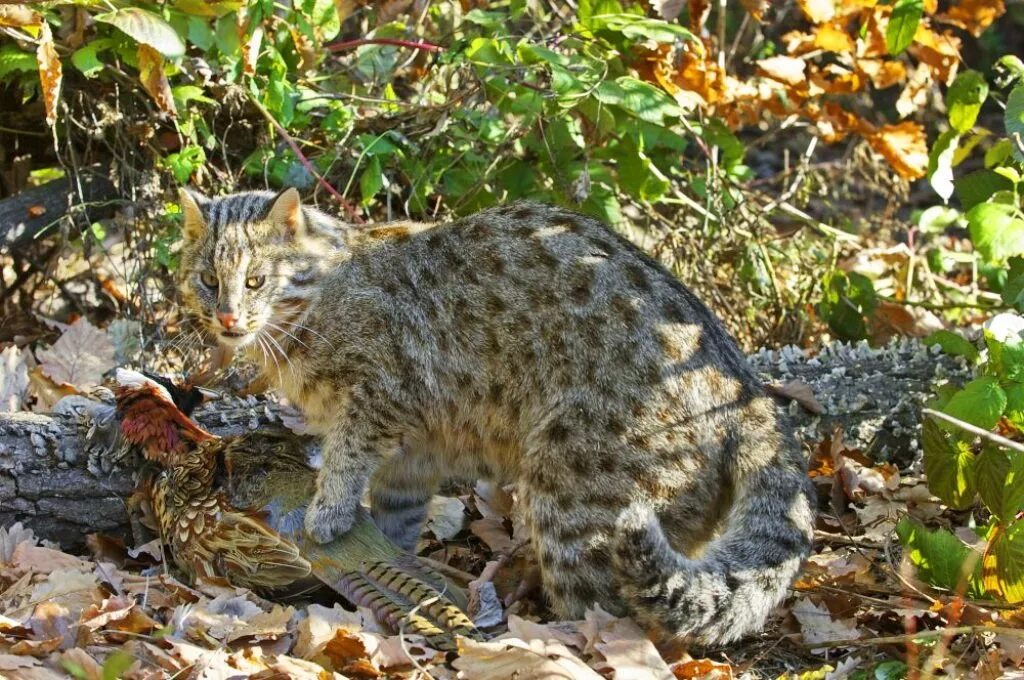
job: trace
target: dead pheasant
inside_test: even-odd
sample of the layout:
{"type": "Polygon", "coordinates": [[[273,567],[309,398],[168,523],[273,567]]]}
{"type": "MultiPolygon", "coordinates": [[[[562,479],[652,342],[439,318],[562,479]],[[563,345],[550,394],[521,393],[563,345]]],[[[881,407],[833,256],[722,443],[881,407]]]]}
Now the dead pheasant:
{"type": "Polygon", "coordinates": [[[123,435],[159,468],[144,484],[164,541],[177,565],[189,578],[219,576],[234,584],[274,596],[306,595],[327,588],[373,610],[384,625],[425,636],[435,648],[452,648],[452,634],[480,638],[473,625],[457,603],[463,601],[460,592],[441,585],[443,578],[386,539],[367,514],[344,537],[324,546],[305,538],[302,521],[307,503],[313,496],[316,472],[309,463],[303,440],[286,430],[261,430],[223,439],[201,429],[179,406],[189,411],[203,399],[199,390],[131,371],[118,370],[116,395],[123,435]]]}

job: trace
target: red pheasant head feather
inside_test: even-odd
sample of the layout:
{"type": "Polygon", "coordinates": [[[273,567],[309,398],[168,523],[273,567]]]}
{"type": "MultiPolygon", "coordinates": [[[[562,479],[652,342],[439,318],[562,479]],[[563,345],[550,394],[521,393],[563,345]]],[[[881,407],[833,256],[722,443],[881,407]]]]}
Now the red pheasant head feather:
{"type": "MultiPolygon", "coordinates": [[[[138,372],[118,368],[116,378],[118,385],[115,389],[117,407],[121,417],[121,429],[126,440],[141,447],[147,459],[166,465],[172,462],[177,455],[193,445],[217,438],[200,427],[181,410],[169,389],[156,380],[138,372]]],[[[187,395],[191,389],[168,383],[173,388],[187,395]]]]}

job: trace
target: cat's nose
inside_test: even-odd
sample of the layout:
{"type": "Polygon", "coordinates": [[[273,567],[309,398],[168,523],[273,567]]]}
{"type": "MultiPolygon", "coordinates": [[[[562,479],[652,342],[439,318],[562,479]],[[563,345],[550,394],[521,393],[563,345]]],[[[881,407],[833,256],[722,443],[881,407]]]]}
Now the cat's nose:
{"type": "Polygon", "coordinates": [[[237,318],[234,313],[228,312],[217,312],[216,315],[220,323],[226,330],[232,330],[237,323],[237,318]]]}

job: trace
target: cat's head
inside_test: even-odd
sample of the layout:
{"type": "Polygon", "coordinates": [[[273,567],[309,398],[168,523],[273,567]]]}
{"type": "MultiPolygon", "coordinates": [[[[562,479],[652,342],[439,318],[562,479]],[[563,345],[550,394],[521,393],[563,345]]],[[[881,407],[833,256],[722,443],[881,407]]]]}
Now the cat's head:
{"type": "Polygon", "coordinates": [[[179,283],[181,296],[188,310],[220,344],[233,349],[254,343],[262,331],[271,329],[283,334],[289,333],[286,323],[312,294],[316,280],[326,261],[342,247],[340,224],[318,211],[302,206],[299,193],[292,187],[277,194],[269,192],[244,192],[211,199],[186,189],[180,191],[184,238],[179,283]]]}

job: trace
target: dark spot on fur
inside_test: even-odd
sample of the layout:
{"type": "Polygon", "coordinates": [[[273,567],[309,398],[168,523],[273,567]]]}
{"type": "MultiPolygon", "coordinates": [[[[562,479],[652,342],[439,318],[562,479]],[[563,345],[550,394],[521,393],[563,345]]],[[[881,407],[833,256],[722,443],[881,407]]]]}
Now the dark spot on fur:
{"type": "Polygon", "coordinates": [[[529,248],[529,263],[534,266],[543,267],[549,269],[555,268],[558,264],[557,258],[539,241],[531,240],[529,248]]]}
{"type": "Polygon", "coordinates": [[[529,220],[535,216],[535,209],[533,206],[525,205],[515,206],[509,214],[510,217],[516,220],[529,220]]]}
{"type": "Polygon", "coordinates": [[[489,386],[488,393],[488,400],[494,404],[501,404],[504,394],[504,386],[499,383],[493,383],[489,386]]]}
{"type": "Polygon", "coordinates": [[[485,239],[490,235],[491,231],[490,227],[480,220],[476,220],[468,225],[468,235],[472,238],[481,240],[485,239]]]}
{"type": "Polygon", "coordinates": [[[685,312],[681,305],[672,300],[666,300],[662,306],[662,316],[668,321],[680,324],[685,324],[688,320],[685,312]]]}
{"type": "Polygon", "coordinates": [[[575,304],[580,305],[586,304],[591,298],[594,279],[594,272],[592,267],[585,265],[576,265],[570,275],[568,283],[569,285],[569,297],[575,304]]]}
{"type": "Polygon", "coordinates": [[[550,443],[559,444],[565,442],[569,435],[569,430],[561,420],[556,420],[548,426],[545,432],[546,437],[550,443]]]}
{"type": "Polygon", "coordinates": [[[612,255],[615,249],[613,245],[608,241],[599,237],[592,237],[587,238],[588,242],[601,252],[604,257],[608,257],[612,255]]]}
{"type": "Polygon", "coordinates": [[[505,301],[499,296],[493,292],[488,294],[485,306],[488,312],[493,315],[499,314],[505,311],[507,308],[505,301]]]}
{"type": "Polygon", "coordinates": [[[608,416],[607,424],[607,428],[610,433],[617,436],[625,433],[626,429],[621,420],[615,415],[608,416]]]}
{"type": "Polygon", "coordinates": [[[627,280],[636,288],[640,291],[648,293],[651,289],[651,285],[644,267],[634,262],[630,262],[624,265],[624,269],[627,280]]]}

